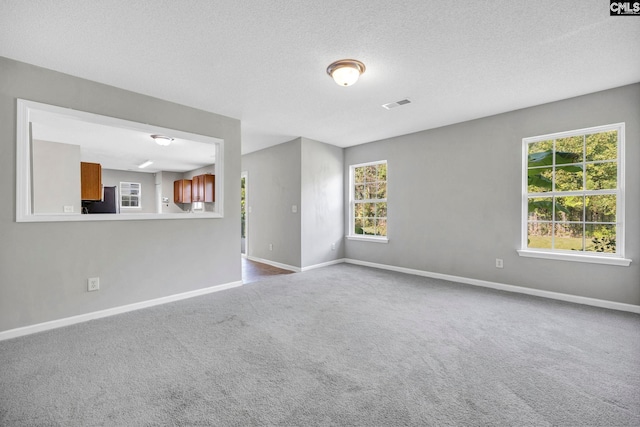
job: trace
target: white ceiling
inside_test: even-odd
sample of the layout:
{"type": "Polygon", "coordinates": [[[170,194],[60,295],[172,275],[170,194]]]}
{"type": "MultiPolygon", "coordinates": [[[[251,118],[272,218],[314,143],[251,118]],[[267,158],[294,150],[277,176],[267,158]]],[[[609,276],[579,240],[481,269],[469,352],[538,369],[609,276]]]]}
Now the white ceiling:
{"type": "Polygon", "coordinates": [[[126,170],[148,173],[154,173],[159,171],[180,172],[192,171],[215,163],[216,147],[212,144],[175,137],[169,146],[160,146],[150,137],[152,133],[119,126],[101,124],[37,110],[30,114],[33,139],[76,145],[80,147],[80,161],[100,163],[103,169],[126,170]],[[137,166],[147,161],[153,161],[151,165],[141,169],[137,166]]]}
{"type": "Polygon", "coordinates": [[[301,136],[344,147],[536,105],[640,81],[640,17],[610,17],[607,0],[487,0],[483,1],[377,0],[125,0],[94,1],[76,0],[0,0],[0,56],[6,57],[242,120],[243,154],[301,136]],[[337,86],[324,72],[331,61],[351,57],[366,63],[367,71],[356,85],[346,88],[337,86]],[[409,97],[413,103],[387,111],[380,105],[409,97]]]}

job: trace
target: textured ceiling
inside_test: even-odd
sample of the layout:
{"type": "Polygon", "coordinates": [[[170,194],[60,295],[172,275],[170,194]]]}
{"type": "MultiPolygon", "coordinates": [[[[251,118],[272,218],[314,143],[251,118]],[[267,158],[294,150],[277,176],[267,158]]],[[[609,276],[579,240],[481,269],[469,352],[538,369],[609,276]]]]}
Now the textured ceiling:
{"type": "Polygon", "coordinates": [[[607,0],[494,0],[490,1],[368,0],[135,0],[44,0],[36,1],[0,0],[0,56],[6,57],[235,118],[242,120],[243,154],[301,136],[344,147],[531,106],[640,81],[640,17],[610,17],[607,0]],[[357,84],[348,88],[338,87],[324,72],[331,61],[351,57],[363,61],[368,69],[357,84]],[[380,105],[409,97],[413,103],[386,111],[380,105]]]}

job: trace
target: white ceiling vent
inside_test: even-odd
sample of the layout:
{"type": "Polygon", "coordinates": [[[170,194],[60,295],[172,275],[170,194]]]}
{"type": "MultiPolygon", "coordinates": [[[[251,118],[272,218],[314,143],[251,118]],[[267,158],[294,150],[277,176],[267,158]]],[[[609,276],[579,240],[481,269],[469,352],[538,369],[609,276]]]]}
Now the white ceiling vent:
{"type": "Polygon", "coordinates": [[[407,104],[411,103],[412,102],[408,99],[404,99],[399,101],[385,104],[382,105],[382,107],[388,110],[407,104]]]}

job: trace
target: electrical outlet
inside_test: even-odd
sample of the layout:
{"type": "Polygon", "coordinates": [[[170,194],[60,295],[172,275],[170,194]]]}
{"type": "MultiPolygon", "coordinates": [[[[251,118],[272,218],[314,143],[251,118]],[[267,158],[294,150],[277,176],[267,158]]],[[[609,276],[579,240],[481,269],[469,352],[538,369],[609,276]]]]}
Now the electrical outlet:
{"type": "Polygon", "coordinates": [[[298,209],[297,205],[292,205],[291,212],[293,213],[297,213],[298,209]]]}
{"type": "Polygon", "coordinates": [[[271,242],[269,245],[269,251],[272,251],[273,249],[273,245],[271,242]]]}
{"type": "Polygon", "coordinates": [[[72,213],[74,212],[74,208],[73,205],[65,205],[63,208],[64,213],[72,213]]]}
{"type": "Polygon", "coordinates": [[[332,251],[335,250],[335,243],[332,243],[331,245],[331,249],[332,251]]]}
{"type": "Polygon", "coordinates": [[[87,279],[87,290],[90,291],[96,291],[100,289],[100,281],[99,277],[93,277],[87,279]]]}
{"type": "Polygon", "coordinates": [[[498,268],[502,269],[503,267],[503,259],[500,259],[496,258],[495,263],[496,268],[498,268]]]}

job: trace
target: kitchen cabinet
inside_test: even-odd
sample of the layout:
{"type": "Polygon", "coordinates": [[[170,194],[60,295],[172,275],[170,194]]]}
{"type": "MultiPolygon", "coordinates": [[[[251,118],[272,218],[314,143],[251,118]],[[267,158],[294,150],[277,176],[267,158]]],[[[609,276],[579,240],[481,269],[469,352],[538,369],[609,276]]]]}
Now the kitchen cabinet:
{"type": "Polygon", "coordinates": [[[215,175],[207,174],[203,175],[199,175],[192,178],[192,202],[215,202],[215,175]]]}
{"type": "Polygon", "coordinates": [[[97,163],[81,162],[81,200],[86,201],[95,201],[102,200],[101,164],[97,163]]]}
{"type": "Polygon", "coordinates": [[[184,179],[174,181],[174,203],[192,203],[192,180],[184,179]]]}

